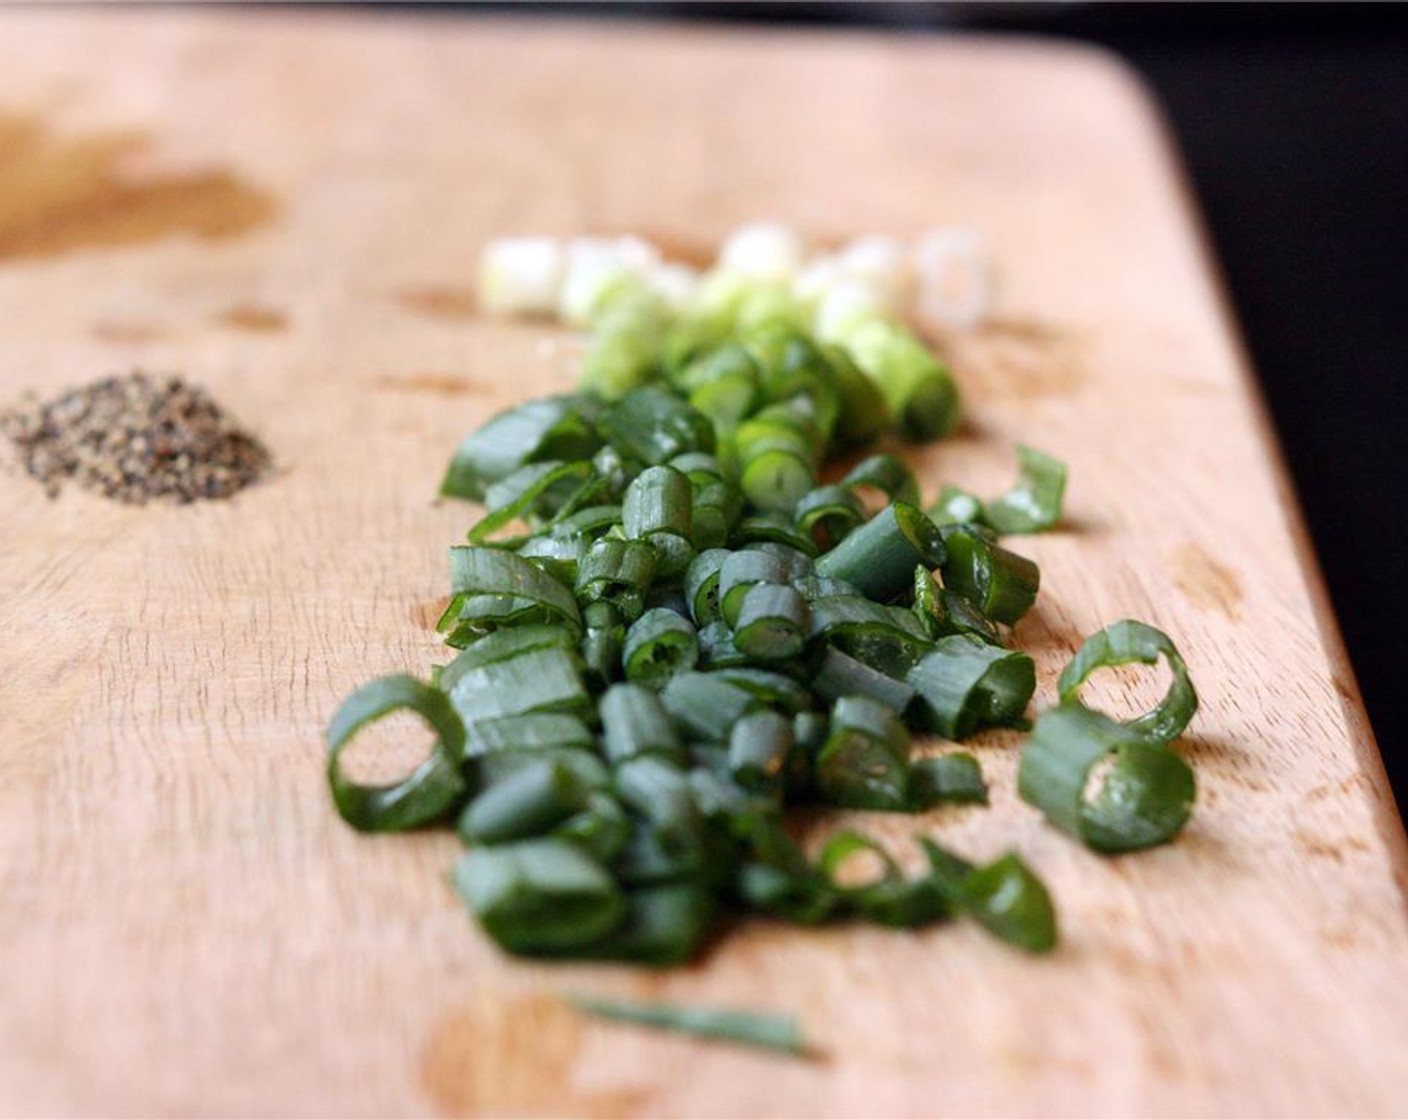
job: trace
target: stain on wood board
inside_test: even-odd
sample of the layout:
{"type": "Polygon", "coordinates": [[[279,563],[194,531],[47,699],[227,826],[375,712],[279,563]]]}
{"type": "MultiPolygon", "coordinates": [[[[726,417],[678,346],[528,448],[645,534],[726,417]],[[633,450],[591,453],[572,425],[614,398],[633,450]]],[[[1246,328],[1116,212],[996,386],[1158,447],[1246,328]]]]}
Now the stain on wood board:
{"type": "Polygon", "coordinates": [[[153,148],[152,139],[137,131],[60,132],[40,119],[0,111],[0,261],[45,257],[84,250],[138,245],[182,234],[209,240],[234,238],[271,222],[279,211],[275,197],[226,168],[214,167],[178,172],[133,171],[129,160],[153,148]]]}
{"type": "Polygon", "coordinates": [[[448,607],[451,600],[449,595],[414,603],[409,612],[409,617],[413,624],[420,629],[430,631],[434,630],[438,621],[448,607]]]}
{"type": "Polygon", "coordinates": [[[606,236],[637,236],[656,246],[667,263],[683,264],[700,270],[712,267],[716,261],[721,244],[716,244],[683,235],[677,231],[647,228],[627,231],[623,230],[606,236]]]}
{"type": "Polygon", "coordinates": [[[1319,939],[1327,948],[1342,950],[1352,949],[1359,944],[1359,935],[1352,926],[1345,925],[1320,929],[1318,933],[1319,939]]]}
{"type": "Polygon", "coordinates": [[[1199,544],[1189,541],[1179,546],[1170,554],[1169,561],[1176,585],[1192,604],[1200,609],[1217,611],[1234,621],[1240,620],[1243,589],[1233,570],[1221,563],[1199,544]]]}
{"type": "Polygon", "coordinates": [[[164,340],[170,337],[170,331],[160,323],[135,320],[112,320],[95,323],[90,329],[91,336],[97,341],[126,345],[143,345],[164,340]]]}
{"type": "Polygon", "coordinates": [[[636,1088],[586,1089],[573,1084],[586,1025],[581,1015],[559,999],[541,994],[502,998],[487,993],[472,1005],[441,1020],[433,1032],[420,1064],[422,1084],[442,1115],[618,1117],[640,1114],[650,1093],[636,1088]]]}
{"type": "Polygon", "coordinates": [[[228,328],[253,333],[273,334],[286,330],[288,325],[288,317],[283,311],[270,306],[252,303],[237,303],[223,309],[214,316],[215,323],[228,328]]]}
{"type": "Polygon", "coordinates": [[[477,298],[472,288],[464,288],[434,285],[410,287],[395,294],[396,302],[406,310],[428,317],[461,320],[476,318],[479,313],[477,298]]]}

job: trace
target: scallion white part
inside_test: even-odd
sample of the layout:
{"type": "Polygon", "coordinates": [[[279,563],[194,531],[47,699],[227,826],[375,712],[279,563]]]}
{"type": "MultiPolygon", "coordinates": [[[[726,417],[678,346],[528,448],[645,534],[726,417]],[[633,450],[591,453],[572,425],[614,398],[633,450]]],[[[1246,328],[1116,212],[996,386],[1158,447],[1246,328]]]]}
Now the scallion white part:
{"type": "Polygon", "coordinates": [[[794,229],[776,221],[758,221],[742,226],[729,235],[720,252],[719,265],[724,269],[753,277],[776,278],[789,278],[800,271],[807,257],[807,245],[801,235],[794,229]]]}
{"type": "Polygon", "coordinates": [[[954,328],[972,327],[989,316],[996,292],[995,272],[986,242],[976,230],[956,227],[929,231],[918,239],[914,252],[917,281],[917,309],[920,316],[954,328]]]}
{"type": "Polygon", "coordinates": [[[562,242],[550,237],[513,237],[495,239],[487,244],[481,254],[479,273],[479,290],[481,305],[486,312],[504,315],[547,315],[554,312],[563,275],[565,255],[562,242]]]}

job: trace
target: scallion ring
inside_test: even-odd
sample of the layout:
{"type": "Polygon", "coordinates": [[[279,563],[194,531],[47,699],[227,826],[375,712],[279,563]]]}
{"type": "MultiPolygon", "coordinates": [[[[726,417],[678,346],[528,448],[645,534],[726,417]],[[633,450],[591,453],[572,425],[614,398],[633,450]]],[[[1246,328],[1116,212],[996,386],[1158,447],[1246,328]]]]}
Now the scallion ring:
{"type": "Polygon", "coordinates": [[[1057,685],[1061,702],[1077,701],[1081,687],[1097,669],[1133,663],[1154,664],[1162,654],[1173,674],[1166,696],[1152,709],[1124,724],[1152,743],[1169,743],[1184,731],[1197,709],[1198,699],[1185,663],[1171,639],[1162,631],[1136,620],[1126,619],[1114,623],[1087,638],[1060,676],[1057,685]]]}
{"type": "Polygon", "coordinates": [[[329,785],[338,811],[349,824],[361,831],[397,831],[429,823],[448,815],[469,792],[460,770],[466,739],[464,725],[443,692],[409,676],[395,675],[373,680],[353,693],[336,712],[327,728],[329,785]],[[341,752],[363,727],[401,709],[417,713],[438,736],[429,757],[401,781],[386,785],[365,785],[346,779],[342,769],[341,752]]]}
{"type": "Polygon", "coordinates": [[[1166,746],[1152,742],[1136,731],[1072,702],[1048,711],[1039,718],[1022,753],[1018,774],[1018,795],[1041,810],[1052,823],[1102,853],[1111,854],[1151,847],[1172,839],[1188,821],[1197,789],[1191,767],[1166,746]],[[1087,796],[1087,787],[1096,765],[1108,758],[1111,764],[1094,796],[1087,796]]]}

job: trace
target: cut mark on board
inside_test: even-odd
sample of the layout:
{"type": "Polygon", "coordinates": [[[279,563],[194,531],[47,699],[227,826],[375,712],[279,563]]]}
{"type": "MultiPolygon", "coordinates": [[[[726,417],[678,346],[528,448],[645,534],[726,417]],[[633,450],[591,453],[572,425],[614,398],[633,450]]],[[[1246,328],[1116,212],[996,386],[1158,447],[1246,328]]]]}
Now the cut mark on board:
{"type": "Polygon", "coordinates": [[[1083,386],[1090,376],[1084,361],[1084,347],[1078,335],[1058,325],[1034,318],[996,317],[971,330],[929,332],[940,351],[951,362],[960,385],[992,398],[1025,400],[1073,393],[1083,386]]]}
{"type": "Polygon", "coordinates": [[[41,120],[0,112],[0,261],[40,258],[78,251],[139,245],[183,234],[207,240],[233,239],[273,220],[279,209],[273,196],[222,167],[181,172],[124,170],[130,158],[151,149],[151,139],[136,131],[105,131],[59,135],[41,120]]]}
{"type": "Polygon", "coordinates": [[[377,388],[397,392],[427,393],[445,396],[454,396],[487,392],[489,387],[471,378],[447,372],[422,371],[400,375],[386,375],[375,379],[373,383],[377,388]]]}
{"type": "Polygon", "coordinates": [[[1330,859],[1339,864],[1345,860],[1347,853],[1362,853],[1370,850],[1370,845],[1362,838],[1350,836],[1337,839],[1332,839],[1316,835],[1303,828],[1299,828],[1293,831],[1293,837],[1300,850],[1309,856],[1330,859]]]}

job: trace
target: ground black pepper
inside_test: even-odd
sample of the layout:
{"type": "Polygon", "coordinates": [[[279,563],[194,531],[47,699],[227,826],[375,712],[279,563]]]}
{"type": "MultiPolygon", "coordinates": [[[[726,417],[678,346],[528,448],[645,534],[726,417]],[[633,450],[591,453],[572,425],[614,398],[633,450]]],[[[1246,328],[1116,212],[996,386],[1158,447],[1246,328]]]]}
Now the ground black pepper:
{"type": "Polygon", "coordinates": [[[179,503],[228,497],[258,479],[271,466],[270,454],[258,440],[241,429],[205,391],[176,377],[152,377],[136,372],[127,375],[107,378],[66,393],[48,402],[27,401],[0,416],[0,429],[16,444],[26,470],[55,497],[65,479],[129,505],[167,499],[179,503]]]}

